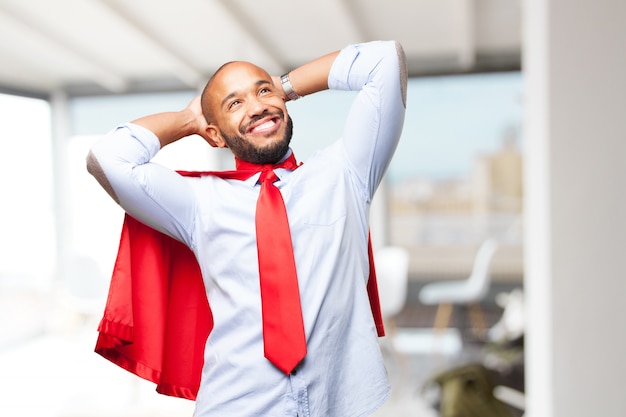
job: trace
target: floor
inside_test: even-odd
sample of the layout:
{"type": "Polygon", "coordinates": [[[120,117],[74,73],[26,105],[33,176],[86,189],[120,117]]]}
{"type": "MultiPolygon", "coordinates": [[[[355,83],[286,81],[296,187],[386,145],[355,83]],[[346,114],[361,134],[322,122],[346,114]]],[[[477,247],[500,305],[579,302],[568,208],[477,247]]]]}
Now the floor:
{"type": "MultiPolygon", "coordinates": [[[[54,310],[45,315],[33,314],[34,300],[12,298],[13,308],[0,294],[0,336],[0,349],[0,416],[23,417],[157,417],[192,416],[193,402],[155,394],[153,384],[141,380],[114,366],[93,353],[96,325],[93,318],[73,316],[66,311],[54,310]],[[10,332],[18,337],[8,341],[5,336],[10,332]],[[29,326],[23,323],[30,320],[29,326]]],[[[419,305],[409,293],[409,302],[396,321],[396,328],[388,327],[388,336],[380,340],[393,388],[392,396],[373,417],[395,417],[407,415],[418,417],[436,417],[437,390],[427,382],[436,374],[457,365],[483,359],[484,348],[475,342],[465,326],[467,322],[463,310],[455,311],[452,324],[458,328],[436,335],[431,328],[434,317],[435,308],[419,305]]],[[[494,304],[487,304],[484,309],[489,326],[499,319],[501,312],[494,304]]]]}

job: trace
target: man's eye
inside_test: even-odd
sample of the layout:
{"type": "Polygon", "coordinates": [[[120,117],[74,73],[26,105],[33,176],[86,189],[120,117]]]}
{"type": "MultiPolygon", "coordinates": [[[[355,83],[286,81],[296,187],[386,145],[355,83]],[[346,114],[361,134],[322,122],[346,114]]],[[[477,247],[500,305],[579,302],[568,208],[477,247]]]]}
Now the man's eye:
{"type": "Polygon", "coordinates": [[[240,105],[240,101],[238,100],[234,100],[231,102],[230,103],[228,107],[230,109],[238,105],[239,103],[240,105]]]}
{"type": "Polygon", "coordinates": [[[266,87],[260,89],[259,94],[265,94],[271,91],[270,90],[270,89],[266,87]]]}

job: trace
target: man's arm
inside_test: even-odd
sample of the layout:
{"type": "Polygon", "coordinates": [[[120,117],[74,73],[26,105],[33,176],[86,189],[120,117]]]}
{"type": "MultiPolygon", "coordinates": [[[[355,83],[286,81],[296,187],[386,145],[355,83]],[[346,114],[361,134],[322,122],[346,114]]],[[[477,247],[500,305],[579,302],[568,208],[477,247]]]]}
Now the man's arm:
{"type": "MultiPolygon", "coordinates": [[[[304,96],[328,89],[328,76],[334,62],[340,51],[335,52],[322,56],[307,63],[289,72],[289,79],[295,92],[300,96],[304,96]]],[[[282,89],[280,77],[273,77],[274,83],[282,89]]],[[[289,100],[285,95],[285,100],[289,100]]]]}
{"type": "Polygon", "coordinates": [[[207,123],[202,113],[200,102],[200,97],[195,97],[186,108],[180,111],[159,113],[142,117],[131,122],[147,129],[154,133],[157,137],[162,147],[167,145],[182,138],[196,134],[201,136],[209,142],[211,142],[206,132],[207,123]]]}
{"type": "MultiPolygon", "coordinates": [[[[378,41],[361,44],[351,45],[343,49],[318,58],[291,71],[289,77],[293,89],[300,97],[327,89],[360,91],[350,111],[342,136],[345,149],[345,156],[367,191],[367,198],[371,199],[387,168],[397,145],[403,125],[406,106],[407,73],[404,53],[400,44],[392,41],[378,41]]],[[[272,77],[276,86],[281,86],[280,77],[272,77]]]]}
{"type": "Polygon", "coordinates": [[[195,98],[186,108],[180,111],[160,113],[143,117],[121,126],[108,134],[93,146],[87,158],[87,169],[119,205],[129,214],[156,229],[192,246],[192,230],[195,201],[194,193],[188,181],[173,171],[158,164],[149,161],[162,147],[179,139],[197,133],[206,139],[206,122],[201,112],[199,98],[195,98]]]}
{"type": "Polygon", "coordinates": [[[371,200],[390,162],[402,132],[406,107],[406,95],[407,81],[405,57],[401,45],[392,41],[376,41],[345,47],[336,58],[329,75],[328,86],[332,89],[359,91],[346,120],[342,140],[345,151],[344,155],[355,175],[361,181],[365,191],[365,199],[371,200]]]}

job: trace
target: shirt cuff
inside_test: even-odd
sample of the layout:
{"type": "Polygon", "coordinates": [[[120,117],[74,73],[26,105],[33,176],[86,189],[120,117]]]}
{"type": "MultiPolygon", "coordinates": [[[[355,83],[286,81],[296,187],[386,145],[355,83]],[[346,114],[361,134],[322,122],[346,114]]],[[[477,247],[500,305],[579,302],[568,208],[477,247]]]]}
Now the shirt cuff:
{"type": "Polygon", "coordinates": [[[342,49],[331,67],[328,78],[328,83],[329,89],[342,90],[350,90],[349,80],[350,70],[359,53],[358,45],[350,45],[342,49]]]}
{"type": "Polygon", "coordinates": [[[384,57],[390,54],[391,52],[396,53],[395,44],[393,41],[373,41],[371,42],[350,45],[341,50],[334,62],[329,73],[328,82],[329,89],[357,91],[363,88],[370,80],[372,72],[384,57]]]}
{"type": "Polygon", "coordinates": [[[128,129],[130,136],[134,138],[141,143],[148,153],[150,159],[156,155],[160,151],[161,147],[160,142],[158,138],[153,132],[146,128],[136,124],[130,123],[126,123],[121,125],[116,129],[128,129]]]}

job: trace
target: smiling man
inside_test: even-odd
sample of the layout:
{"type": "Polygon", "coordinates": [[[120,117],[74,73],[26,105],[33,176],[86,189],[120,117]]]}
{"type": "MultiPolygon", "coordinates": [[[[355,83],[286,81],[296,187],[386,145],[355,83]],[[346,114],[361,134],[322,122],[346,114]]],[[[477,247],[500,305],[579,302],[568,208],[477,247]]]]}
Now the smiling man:
{"type": "MultiPolygon", "coordinates": [[[[117,127],[93,147],[88,158],[88,169],[131,217],[185,244],[196,257],[212,313],[213,326],[204,346],[202,374],[196,401],[196,417],[226,416],[353,417],[370,415],[386,401],[391,391],[377,340],[377,330],[367,290],[370,267],[368,255],[368,217],[370,203],[393,155],[402,129],[406,104],[406,71],[403,51],[397,42],[381,41],[353,45],[313,60],[278,78],[248,62],[229,62],[216,71],[201,94],[183,110],[150,115],[117,127]],[[358,90],[341,137],[299,166],[289,146],[293,130],[286,102],[327,89],[358,90]],[[243,176],[218,174],[182,176],[150,160],[165,145],[194,134],[202,136],[212,147],[229,147],[243,176]]],[[[320,135],[324,134],[324,122],[320,120],[320,135]]]]}
{"type": "Polygon", "coordinates": [[[286,155],[291,138],[293,125],[291,119],[287,114],[283,92],[275,86],[271,77],[262,69],[252,64],[244,62],[233,62],[224,65],[216,72],[203,92],[202,99],[203,114],[209,123],[207,133],[209,142],[215,146],[229,147],[235,156],[242,160],[258,164],[275,163],[286,155]]]}

